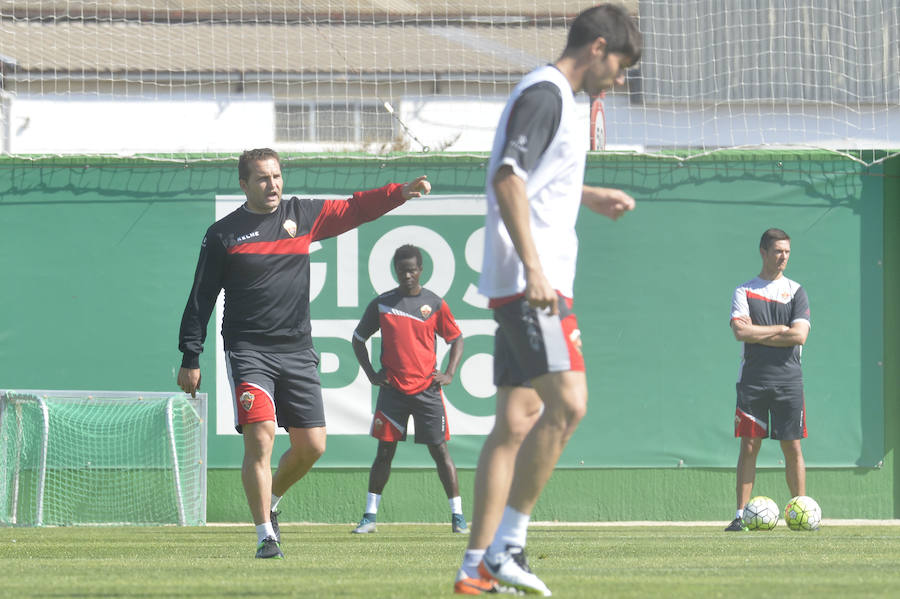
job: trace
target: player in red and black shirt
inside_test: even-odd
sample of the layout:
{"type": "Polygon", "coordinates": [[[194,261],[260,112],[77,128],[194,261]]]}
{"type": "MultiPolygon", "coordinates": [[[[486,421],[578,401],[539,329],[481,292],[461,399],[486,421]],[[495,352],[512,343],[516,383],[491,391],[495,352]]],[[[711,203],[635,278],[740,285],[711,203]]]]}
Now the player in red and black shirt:
{"type": "Polygon", "coordinates": [[[420,250],[412,245],[404,245],[397,249],[392,261],[400,286],[375,298],[368,306],[353,335],[352,343],[356,357],[370,381],[380,387],[370,434],[379,440],[377,453],[370,472],[366,510],[354,533],[375,532],[376,513],[389,476],[398,441],[405,440],[410,414],[415,422],[415,443],[427,444],[451,507],[451,524],[453,532],[466,532],[467,526],[462,512],[456,469],[445,443],[450,437],[441,387],[450,384],[462,357],[463,337],[446,302],[434,293],[421,287],[422,259],[420,250]],[[365,343],[379,328],[381,332],[381,371],[374,371],[365,343]],[[440,335],[450,346],[447,369],[442,373],[437,369],[435,347],[436,335],[440,335]]]}
{"type": "Polygon", "coordinates": [[[372,220],[411,199],[431,191],[424,175],[406,184],[390,184],[379,189],[356,193],[346,200],[282,198],[281,162],[277,153],[269,148],[245,151],[238,160],[239,183],[247,199],[241,207],[210,226],[202,242],[194,281],[180,325],[179,350],[184,354],[177,384],[185,392],[194,395],[200,384],[199,355],[203,349],[209,319],[220,291],[224,289],[225,295],[222,335],[234,397],[235,427],[243,434],[244,448],[242,480],[258,536],[257,557],[283,558],[276,516],[277,502],[290,487],[303,477],[325,450],[326,431],[317,356],[313,348],[309,311],[310,266],[309,247],[312,242],[337,235],[372,220]],[[276,474],[271,474],[271,460],[276,423],[289,432],[290,448],[281,456],[276,474]]]}

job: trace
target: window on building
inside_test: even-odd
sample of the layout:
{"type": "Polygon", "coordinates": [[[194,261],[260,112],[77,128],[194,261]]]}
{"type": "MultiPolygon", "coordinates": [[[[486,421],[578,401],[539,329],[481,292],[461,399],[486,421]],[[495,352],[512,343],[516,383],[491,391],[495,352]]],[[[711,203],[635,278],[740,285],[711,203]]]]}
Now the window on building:
{"type": "Polygon", "coordinates": [[[278,142],[321,142],[354,143],[389,142],[395,138],[394,122],[390,114],[386,111],[381,103],[374,103],[346,101],[329,102],[280,103],[275,106],[275,137],[278,142]]]}

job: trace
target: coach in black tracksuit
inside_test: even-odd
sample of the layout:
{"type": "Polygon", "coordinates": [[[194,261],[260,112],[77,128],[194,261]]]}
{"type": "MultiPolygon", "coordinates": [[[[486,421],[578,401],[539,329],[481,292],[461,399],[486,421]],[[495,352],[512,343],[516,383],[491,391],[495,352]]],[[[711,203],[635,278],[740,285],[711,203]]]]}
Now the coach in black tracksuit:
{"type": "Polygon", "coordinates": [[[277,153],[269,148],[245,151],[238,162],[239,183],[247,198],[245,204],[210,227],[202,242],[194,282],[181,322],[179,348],[183,355],[177,383],[184,392],[194,394],[200,383],[199,357],[205,340],[207,324],[220,290],[225,289],[225,305],[222,332],[228,369],[234,395],[235,425],[245,440],[242,479],[259,540],[256,557],[283,558],[275,510],[280,499],[290,486],[302,478],[324,451],[326,436],[323,402],[317,368],[319,359],[313,348],[309,312],[309,245],[315,241],[330,238],[381,216],[407,200],[431,191],[424,175],[406,184],[391,184],[376,190],[356,193],[347,200],[282,199],[281,163],[277,153]],[[289,432],[290,448],[281,456],[276,473],[270,474],[276,422],[289,432]]]}

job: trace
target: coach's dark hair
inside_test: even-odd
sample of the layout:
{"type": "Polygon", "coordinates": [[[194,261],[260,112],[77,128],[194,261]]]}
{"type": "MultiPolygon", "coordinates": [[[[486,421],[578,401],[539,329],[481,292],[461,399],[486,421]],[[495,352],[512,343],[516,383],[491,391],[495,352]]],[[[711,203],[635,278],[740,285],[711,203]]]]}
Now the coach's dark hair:
{"type": "Polygon", "coordinates": [[[771,248],[775,241],[784,240],[790,241],[790,236],[783,230],[776,228],[770,228],[764,232],[760,240],[760,244],[759,245],[760,249],[767,250],[771,248]]]}
{"type": "Polygon", "coordinates": [[[411,244],[405,244],[397,249],[393,257],[393,263],[396,269],[397,262],[410,258],[415,258],[417,262],[417,266],[421,267],[423,262],[421,253],[418,247],[411,244]]]}
{"type": "Polygon", "coordinates": [[[280,169],[281,165],[280,157],[276,151],[269,148],[258,148],[256,149],[246,150],[240,155],[238,164],[239,180],[247,181],[250,174],[250,168],[249,163],[253,162],[266,160],[274,158],[278,163],[280,169]]]}
{"type": "Polygon", "coordinates": [[[631,18],[623,7],[613,4],[602,4],[582,11],[574,20],[569,30],[566,48],[563,54],[568,54],[585,45],[592,43],[599,37],[604,38],[607,44],[606,52],[620,53],[628,59],[629,64],[633,65],[639,61],[642,51],[642,37],[635,21],[631,18]]]}

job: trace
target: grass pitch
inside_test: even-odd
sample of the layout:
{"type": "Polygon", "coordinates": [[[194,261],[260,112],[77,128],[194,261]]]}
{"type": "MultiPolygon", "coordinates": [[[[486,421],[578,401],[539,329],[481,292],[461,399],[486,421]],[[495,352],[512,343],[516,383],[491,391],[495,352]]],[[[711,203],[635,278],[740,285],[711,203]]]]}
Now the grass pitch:
{"type": "MultiPolygon", "coordinates": [[[[450,533],[449,525],[380,525],[377,534],[349,535],[352,525],[287,525],[282,526],[285,561],[254,560],[255,536],[251,527],[148,528],[94,527],[30,529],[0,527],[0,588],[7,597],[128,597],[310,597],[375,598],[452,596],[452,584],[467,538],[450,533]]],[[[772,532],[723,533],[722,526],[532,526],[529,535],[529,560],[533,570],[548,584],[557,597],[602,597],[897,597],[900,589],[900,526],[827,526],[814,533],[789,531],[783,522],[772,532]]]]}

